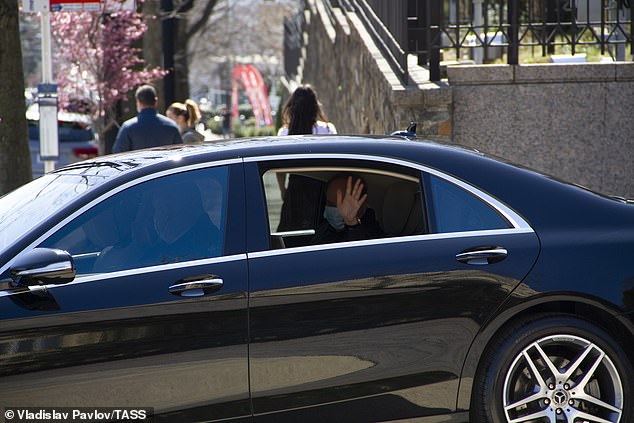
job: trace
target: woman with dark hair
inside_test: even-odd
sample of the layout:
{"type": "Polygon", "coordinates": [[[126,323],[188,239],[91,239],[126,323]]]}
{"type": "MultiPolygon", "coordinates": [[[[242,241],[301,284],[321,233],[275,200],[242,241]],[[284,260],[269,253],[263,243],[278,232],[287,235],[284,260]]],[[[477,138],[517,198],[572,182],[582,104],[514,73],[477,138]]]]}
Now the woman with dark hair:
{"type": "MultiPolygon", "coordinates": [[[[281,172],[276,175],[283,203],[278,231],[289,231],[315,228],[315,217],[312,212],[316,209],[315,204],[319,204],[323,199],[324,184],[320,181],[301,175],[291,174],[287,182],[286,173],[281,172]]],[[[278,132],[278,136],[295,135],[308,135],[312,134],[323,135],[337,133],[335,126],[327,121],[327,117],[323,111],[314,89],[309,85],[300,85],[293,93],[284,106],[282,113],[283,126],[278,132]]]]}
{"type": "Polygon", "coordinates": [[[284,106],[282,113],[282,118],[284,126],[278,131],[278,136],[293,135],[326,134],[337,134],[335,126],[329,122],[325,114],[322,109],[315,90],[309,85],[300,85],[293,93],[284,106]]]}

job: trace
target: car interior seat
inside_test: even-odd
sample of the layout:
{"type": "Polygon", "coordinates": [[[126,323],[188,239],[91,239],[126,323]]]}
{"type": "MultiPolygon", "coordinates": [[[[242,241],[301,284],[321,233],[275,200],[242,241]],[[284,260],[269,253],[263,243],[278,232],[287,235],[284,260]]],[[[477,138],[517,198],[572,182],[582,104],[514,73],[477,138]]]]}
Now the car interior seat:
{"type": "Polygon", "coordinates": [[[283,236],[277,235],[271,235],[270,238],[270,245],[272,249],[282,249],[286,248],[285,243],[283,236]]]}
{"type": "Polygon", "coordinates": [[[405,181],[399,181],[389,185],[385,191],[381,216],[381,225],[384,232],[387,236],[406,236],[424,233],[424,215],[422,206],[421,193],[418,184],[405,181]]]}

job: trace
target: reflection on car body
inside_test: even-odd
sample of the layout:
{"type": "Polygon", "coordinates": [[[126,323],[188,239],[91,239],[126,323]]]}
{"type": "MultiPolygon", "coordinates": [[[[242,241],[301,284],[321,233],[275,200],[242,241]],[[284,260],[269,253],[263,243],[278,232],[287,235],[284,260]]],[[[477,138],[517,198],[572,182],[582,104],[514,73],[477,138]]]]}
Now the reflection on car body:
{"type": "Polygon", "coordinates": [[[634,253],[633,206],[452,145],[397,139],[332,136],[276,138],[141,150],[70,165],[42,177],[0,199],[0,313],[0,393],[7,404],[38,406],[153,406],[157,421],[196,421],[234,419],[261,421],[378,421],[410,419],[416,421],[562,421],[629,421],[632,417],[633,286],[634,266],[626,258],[634,253]],[[311,240],[324,218],[325,183],[337,174],[357,174],[367,184],[367,205],[375,211],[381,237],[315,245],[311,240]],[[281,174],[310,188],[309,192],[288,187],[282,199],[278,182],[281,174]]]}

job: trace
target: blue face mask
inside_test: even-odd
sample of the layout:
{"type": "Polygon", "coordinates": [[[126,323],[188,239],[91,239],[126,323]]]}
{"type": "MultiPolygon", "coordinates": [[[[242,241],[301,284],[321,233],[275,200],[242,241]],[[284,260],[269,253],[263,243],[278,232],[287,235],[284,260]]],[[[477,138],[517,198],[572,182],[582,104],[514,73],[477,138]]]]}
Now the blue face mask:
{"type": "Polygon", "coordinates": [[[324,212],[323,216],[334,229],[338,231],[342,231],[345,227],[345,223],[343,217],[339,213],[337,207],[331,206],[326,206],[324,212]]]}

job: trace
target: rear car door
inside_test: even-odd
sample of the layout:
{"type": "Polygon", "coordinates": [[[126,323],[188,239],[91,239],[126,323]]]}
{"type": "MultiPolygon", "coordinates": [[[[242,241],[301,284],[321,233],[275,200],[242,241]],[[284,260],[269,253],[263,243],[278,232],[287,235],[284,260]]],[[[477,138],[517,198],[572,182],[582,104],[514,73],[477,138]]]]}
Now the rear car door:
{"type": "Polygon", "coordinates": [[[150,407],[166,421],[234,418],[250,415],[247,351],[247,266],[244,241],[244,184],[242,164],[237,161],[216,165],[208,164],[166,171],[137,180],[112,190],[108,195],[89,204],[43,235],[33,246],[66,250],[72,254],[78,269],[74,282],[18,294],[6,288],[0,294],[0,311],[3,322],[0,328],[0,395],[5,406],[62,407],[150,407]]]}
{"type": "Polygon", "coordinates": [[[462,365],[469,347],[481,325],[530,269],[538,253],[538,239],[521,217],[481,191],[440,172],[397,160],[350,155],[324,156],[246,163],[249,206],[250,344],[250,372],[254,414],[262,421],[338,421],[376,421],[420,418],[454,411],[462,365]],[[317,225],[322,225],[323,202],[316,201],[295,229],[281,215],[292,188],[288,185],[284,199],[275,183],[278,173],[312,179],[312,186],[321,181],[323,191],[328,179],[340,174],[359,175],[367,186],[368,204],[385,235],[370,239],[322,244],[310,242],[311,230],[305,222],[315,216],[317,225]]]}

